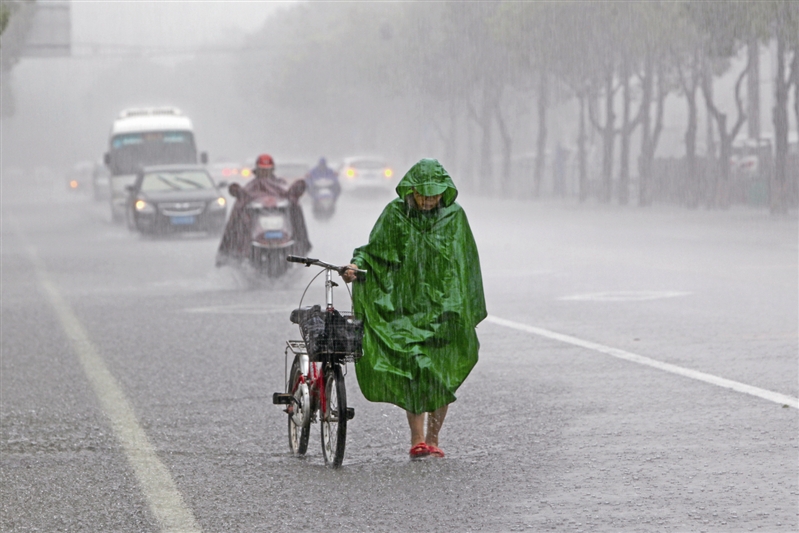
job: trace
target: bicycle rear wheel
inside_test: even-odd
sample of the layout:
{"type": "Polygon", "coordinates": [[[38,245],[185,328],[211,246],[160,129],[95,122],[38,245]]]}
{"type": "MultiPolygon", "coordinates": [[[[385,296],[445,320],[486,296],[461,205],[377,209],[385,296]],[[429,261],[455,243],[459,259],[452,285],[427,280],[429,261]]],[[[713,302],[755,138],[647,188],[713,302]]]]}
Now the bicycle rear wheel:
{"type": "Polygon", "coordinates": [[[345,383],[340,364],[329,364],[324,366],[325,400],[322,411],[321,426],[322,449],[326,464],[336,468],[340,467],[344,458],[347,423],[347,408],[345,383]]]}
{"type": "Polygon", "coordinates": [[[290,376],[287,385],[287,393],[292,395],[293,399],[290,405],[287,406],[288,417],[288,431],[289,445],[293,454],[298,455],[306,455],[310,433],[311,417],[308,411],[311,407],[308,400],[307,385],[301,384],[300,381],[301,371],[299,357],[295,357],[291,367],[290,376]],[[306,393],[303,395],[303,387],[305,387],[306,393]],[[305,402],[302,401],[305,396],[305,402]]]}

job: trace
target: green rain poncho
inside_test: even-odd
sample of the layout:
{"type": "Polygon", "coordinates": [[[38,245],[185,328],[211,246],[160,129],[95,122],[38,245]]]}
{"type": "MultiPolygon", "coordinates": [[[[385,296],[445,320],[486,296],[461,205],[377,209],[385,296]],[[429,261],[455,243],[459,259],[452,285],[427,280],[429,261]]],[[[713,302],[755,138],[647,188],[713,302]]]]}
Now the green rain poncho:
{"type": "Polygon", "coordinates": [[[479,345],[474,326],[487,317],[477,248],[464,211],[455,201],[457,191],[450,177],[437,160],[425,158],[411,168],[395,189],[399,197],[388,204],[372,229],[368,244],[355,250],[352,262],[369,271],[364,282],[354,283],[353,294],[355,314],[365,322],[363,356],[356,365],[357,378],[363,395],[370,401],[391,403],[413,413],[431,412],[456,400],[455,393],[477,362],[479,345]],[[442,195],[439,206],[430,211],[419,210],[413,200],[413,189],[425,196],[442,195]]]}

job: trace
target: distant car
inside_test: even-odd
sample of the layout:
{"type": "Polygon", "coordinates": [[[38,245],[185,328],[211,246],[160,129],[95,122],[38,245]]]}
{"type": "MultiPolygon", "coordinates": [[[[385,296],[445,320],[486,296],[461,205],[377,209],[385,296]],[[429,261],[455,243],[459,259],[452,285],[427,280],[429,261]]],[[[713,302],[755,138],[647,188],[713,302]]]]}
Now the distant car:
{"type": "Polygon", "coordinates": [[[210,164],[206,167],[212,176],[218,183],[223,181],[229,184],[235,182],[243,185],[253,178],[252,170],[250,166],[244,165],[231,161],[218,161],[210,164]]]}
{"type": "Polygon", "coordinates": [[[82,161],[77,163],[72,167],[67,175],[67,190],[75,192],[82,192],[88,190],[91,184],[94,165],[91,161],[82,161]]]}
{"type": "Polygon", "coordinates": [[[338,170],[339,180],[343,190],[364,189],[377,189],[390,190],[396,187],[397,181],[394,177],[394,172],[385,159],[380,157],[364,156],[344,158],[338,170]]]}
{"type": "Polygon", "coordinates": [[[127,220],[130,228],[145,234],[161,234],[185,231],[203,231],[216,234],[223,230],[226,217],[227,201],[206,169],[198,165],[168,165],[147,167],[139,171],[133,184],[127,187],[128,195],[127,220]]]}
{"type": "Polygon", "coordinates": [[[224,161],[218,161],[208,164],[206,167],[209,172],[218,185],[228,204],[231,205],[235,202],[235,198],[228,193],[228,186],[234,183],[237,183],[242,186],[248,182],[254,177],[251,166],[241,164],[233,161],[226,160],[224,161]]]}

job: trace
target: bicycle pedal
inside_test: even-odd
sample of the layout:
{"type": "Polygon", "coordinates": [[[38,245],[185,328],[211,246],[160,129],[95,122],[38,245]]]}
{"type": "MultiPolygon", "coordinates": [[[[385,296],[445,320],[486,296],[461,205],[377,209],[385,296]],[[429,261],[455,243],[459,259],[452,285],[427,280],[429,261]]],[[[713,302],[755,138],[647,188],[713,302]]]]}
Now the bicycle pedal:
{"type": "Polygon", "coordinates": [[[352,407],[347,407],[347,412],[346,414],[347,420],[351,420],[354,418],[355,414],[355,409],[352,407]]]}
{"type": "Polygon", "coordinates": [[[273,393],[273,404],[280,405],[291,405],[292,395],[287,393],[273,393]]]}

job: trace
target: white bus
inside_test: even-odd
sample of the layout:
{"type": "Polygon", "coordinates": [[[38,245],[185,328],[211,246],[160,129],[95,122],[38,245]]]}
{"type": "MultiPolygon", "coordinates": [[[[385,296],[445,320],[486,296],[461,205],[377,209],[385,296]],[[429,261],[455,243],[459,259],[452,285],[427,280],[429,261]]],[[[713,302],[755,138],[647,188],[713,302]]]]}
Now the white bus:
{"type": "MultiPolygon", "coordinates": [[[[174,107],[153,107],[124,109],[113,122],[109,138],[109,147],[103,159],[110,171],[110,190],[111,213],[114,221],[123,221],[126,207],[127,186],[133,183],[137,171],[143,166],[171,164],[197,164],[198,157],[191,120],[174,107]]],[[[199,159],[203,164],[207,162],[207,153],[201,153],[199,159]]]]}

